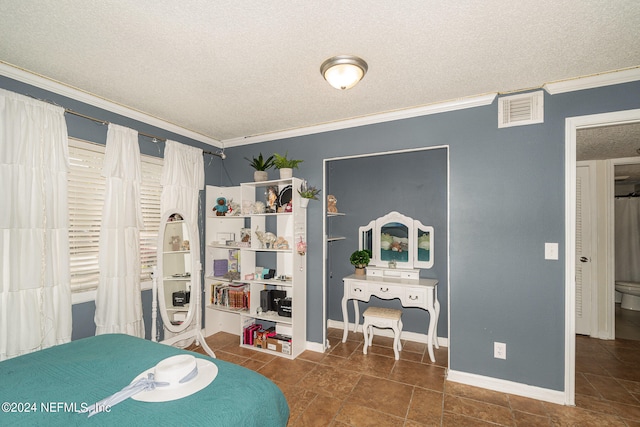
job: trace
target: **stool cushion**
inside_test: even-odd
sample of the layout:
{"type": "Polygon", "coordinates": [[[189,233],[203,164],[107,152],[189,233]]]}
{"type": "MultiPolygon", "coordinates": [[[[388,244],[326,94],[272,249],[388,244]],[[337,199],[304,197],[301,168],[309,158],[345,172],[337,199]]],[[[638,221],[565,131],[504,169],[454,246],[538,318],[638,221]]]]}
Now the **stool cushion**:
{"type": "Polygon", "coordinates": [[[373,307],[369,307],[364,311],[363,315],[366,319],[367,316],[383,318],[395,320],[399,320],[401,318],[402,312],[401,310],[387,308],[373,307]]]}

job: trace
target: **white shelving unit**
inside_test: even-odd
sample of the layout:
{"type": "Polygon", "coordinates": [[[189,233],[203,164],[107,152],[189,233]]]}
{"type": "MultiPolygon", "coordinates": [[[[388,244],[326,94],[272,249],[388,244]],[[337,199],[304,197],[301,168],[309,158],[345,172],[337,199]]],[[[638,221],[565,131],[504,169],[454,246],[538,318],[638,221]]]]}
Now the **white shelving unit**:
{"type": "MultiPolygon", "coordinates": [[[[343,236],[327,235],[326,239],[328,243],[341,240],[345,240],[347,238],[343,236]]],[[[340,216],[345,216],[345,213],[336,212],[330,213],[329,211],[326,215],[328,219],[329,218],[340,216]]]]}
{"type": "Polygon", "coordinates": [[[164,299],[166,303],[167,311],[172,322],[180,323],[186,317],[189,310],[189,304],[179,305],[173,306],[173,294],[176,292],[184,292],[185,296],[191,289],[191,250],[181,249],[182,242],[189,239],[188,229],[184,221],[174,221],[167,223],[165,230],[164,248],[162,253],[163,259],[163,284],[164,299]],[[176,238],[178,242],[175,248],[171,243],[172,236],[176,238]]]}
{"type": "Polygon", "coordinates": [[[306,256],[297,253],[296,244],[301,240],[306,241],[306,209],[301,207],[298,189],[302,181],[298,178],[285,179],[246,183],[233,187],[206,186],[207,215],[206,220],[205,288],[206,307],[205,320],[205,336],[221,331],[239,335],[239,345],[245,348],[269,353],[292,359],[304,351],[306,347],[306,256]],[[274,326],[279,332],[284,331],[290,332],[291,341],[290,345],[277,346],[278,350],[257,347],[244,342],[243,328],[254,323],[263,325],[263,330],[274,326]],[[211,298],[213,288],[226,284],[238,286],[245,284],[248,289],[248,309],[240,310],[213,304],[211,298]],[[258,201],[267,204],[266,195],[269,188],[276,189],[279,194],[290,185],[292,212],[262,213],[247,212],[249,206],[258,201]],[[280,316],[274,311],[262,310],[260,297],[262,291],[268,289],[284,291],[287,298],[291,298],[291,317],[280,316]],[[273,233],[277,237],[283,237],[288,243],[287,249],[263,247],[256,234],[256,230],[273,233]],[[213,209],[219,197],[231,199],[240,206],[240,214],[217,216],[213,209]],[[231,280],[214,274],[214,260],[226,260],[230,270],[238,270],[239,279],[231,280]],[[257,268],[275,270],[275,279],[255,277],[257,268]],[[250,230],[250,245],[242,241],[243,231],[250,230]],[[236,267],[234,253],[238,254],[236,267]]]}

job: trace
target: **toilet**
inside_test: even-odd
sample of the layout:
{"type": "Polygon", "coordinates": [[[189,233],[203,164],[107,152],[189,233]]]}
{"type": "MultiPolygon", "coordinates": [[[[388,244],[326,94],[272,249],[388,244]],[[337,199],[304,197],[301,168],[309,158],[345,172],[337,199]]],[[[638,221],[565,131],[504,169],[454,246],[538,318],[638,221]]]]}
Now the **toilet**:
{"type": "Polygon", "coordinates": [[[615,281],[615,290],[623,294],[622,295],[621,308],[631,310],[640,311],[640,282],[615,281]]]}

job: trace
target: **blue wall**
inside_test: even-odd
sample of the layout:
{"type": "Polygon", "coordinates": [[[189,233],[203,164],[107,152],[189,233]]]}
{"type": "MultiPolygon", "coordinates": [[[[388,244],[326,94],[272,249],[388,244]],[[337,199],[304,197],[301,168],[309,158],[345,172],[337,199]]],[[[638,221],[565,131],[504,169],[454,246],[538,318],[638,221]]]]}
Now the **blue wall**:
{"type": "MultiPolygon", "coordinates": [[[[227,149],[226,167],[234,184],[252,180],[252,172],[244,159],[259,153],[288,152],[291,157],[305,160],[295,174],[318,186],[323,181],[323,159],[421,147],[448,146],[450,166],[450,207],[449,348],[451,369],[556,390],[564,390],[564,184],[565,118],[596,113],[640,108],[640,82],[624,84],[551,96],[545,93],[545,123],[535,125],[497,129],[497,101],[487,106],[274,141],[227,149]],[[559,242],[559,261],[544,260],[544,242],[559,242]],[[507,361],[493,358],[493,341],[507,343],[507,361]]],[[[322,343],[322,203],[311,203],[308,210],[308,340],[322,343]]],[[[355,207],[348,215],[368,221],[373,215],[365,208],[358,211],[355,207]]],[[[331,169],[328,177],[332,190],[341,186],[331,176],[331,169]]],[[[327,312],[336,313],[333,299],[327,312]]],[[[221,185],[229,185],[227,177],[221,176],[221,185]]],[[[436,236],[444,235],[436,228],[436,236]]],[[[448,335],[439,330],[440,337],[448,335]]],[[[423,194],[417,191],[416,200],[423,194]]],[[[346,197],[359,197],[350,193],[346,197]]]]}
{"type": "MultiPolygon", "coordinates": [[[[290,157],[304,159],[295,175],[308,179],[313,185],[322,185],[324,159],[419,147],[448,146],[450,165],[450,207],[449,348],[451,369],[556,390],[564,390],[564,148],[565,117],[640,108],[640,82],[624,84],[545,97],[545,120],[543,124],[497,129],[497,101],[488,106],[353,128],[226,149],[227,160],[205,161],[207,185],[233,185],[252,180],[253,171],[244,159],[259,153],[288,152],[290,157]],[[544,261],[544,242],[559,242],[560,261],[544,261]],[[493,341],[507,342],[507,360],[493,359],[493,341]]],[[[322,204],[311,202],[308,211],[308,340],[321,343],[323,330],[322,317],[322,204]]],[[[91,112],[92,108],[49,94],[0,78],[0,88],[52,99],[65,107],[163,137],[166,132],[102,111],[91,112]]],[[[354,208],[348,215],[365,220],[371,219],[371,212],[354,208]]],[[[178,136],[171,136],[174,140],[198,146],[203,145],[178,136]]],[[[72,135],[76,129],[68,118],[72,135]]],[[[416,200],[420,200],[421,192],[416,188],[416,200]]],[[[341,184],[331,180],[331,189],[341,184]]],[[[436,228],[436,236],[444,235],[436,228]]]]}
{"type": "MultiPolygon", "coordinates": [[[[358,248],[358,228],[392,211],[396,211],[434,227],[434,266],[430,269],[421,269],[421,277],[434,278],[439,281],[438,296],[441,306],[440,320],[438,324],[438,337],[448,337],[448,296],[447,285],[448,281],[447,218],[447,148],[334,160],[327,162],[327,183],[326,194],[336,195],[338,208],[346,216],[328,217],[328,235],[345,236],[345,240],[336,241],[328,245],[327,316],[330,320],[342,321],[341,301],[343,296],[343,277],[353,273],[353,267],[349,261],[350,254],[358,248]]],[[[404,331],[426,334],[429,316],[426,311],[418,309],[405,310],[402,318],[404,331]]],[[[359,303],[361,314],[369,303],[382,307],[401,308],[399,300],[384,301],[375,297],[368,303],[359,303]]],[[[348,304],[350,322],[354,322],[353,304],[348,304]]]]}

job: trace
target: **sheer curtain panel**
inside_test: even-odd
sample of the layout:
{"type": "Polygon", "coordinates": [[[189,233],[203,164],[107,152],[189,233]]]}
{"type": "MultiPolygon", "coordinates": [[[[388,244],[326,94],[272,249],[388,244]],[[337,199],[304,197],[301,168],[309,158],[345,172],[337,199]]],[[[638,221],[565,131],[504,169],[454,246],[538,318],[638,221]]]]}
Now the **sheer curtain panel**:
{"type": "MultiPolygon", "coordinates": [[[[203,150],[173,141],[167,140],[165,144],[163,173],[161,179],[163,190],[161,197],[161,211],[163,216],[169,211],[178,211],[184,213],[186,222],[190,231],[190,244],[192,248],[192,261],[191,272],[197,272],[201,271],[198,218],[199,208],[199,193],[204,187],[204,173],[203,150]]],[[[199,289],[199,274],[191,274],[192,288],[199,289]]],[[[174,335],[169,331],[165,330],[165,339],[174,335]]],[[[200,316],[194,316],[195,323],[200,316]]],[[[195,308],[200,311],[200,306],[195,308]]],[[[197,324],[196,329],[201,327],[197,324]]]]}
{"type": "Polygon", "coordinates": [[[204,187],[204,173],[203,150],[169,140],[165,144],[164,166],[161,181],[163,188],[161,199],[161,208],[162,214],[171,209],[178,209],[184,212],[188,217],[189,225],[193,231],[198,230],[198,217],[199,193],[204,187]]]}
{"type": "Polygon", "coordinates": [[[0,212],[0,360],[6,359],[70,341],[71,333],[71,300],[69,270],[68,206],[67,187],[68,155],[67,131],[63,108],[0,89],[0,185],[2,198],[0,212]]]}
{"type": "Polygon", "coordinates": [[[144,325],[142,315],[140,280],[139,230],[144,226],[140,206],[140,187],[141,177],[140,156],[137,131],[110,123],[108,130],[103,173],[106,179],[105,198],[102,216],[102,225],[100,233],[99,258],[100,278],[95,302],[96,306],[95,319],[97,335],[109,333],[121,333],[144,338],[144,325]]]}

